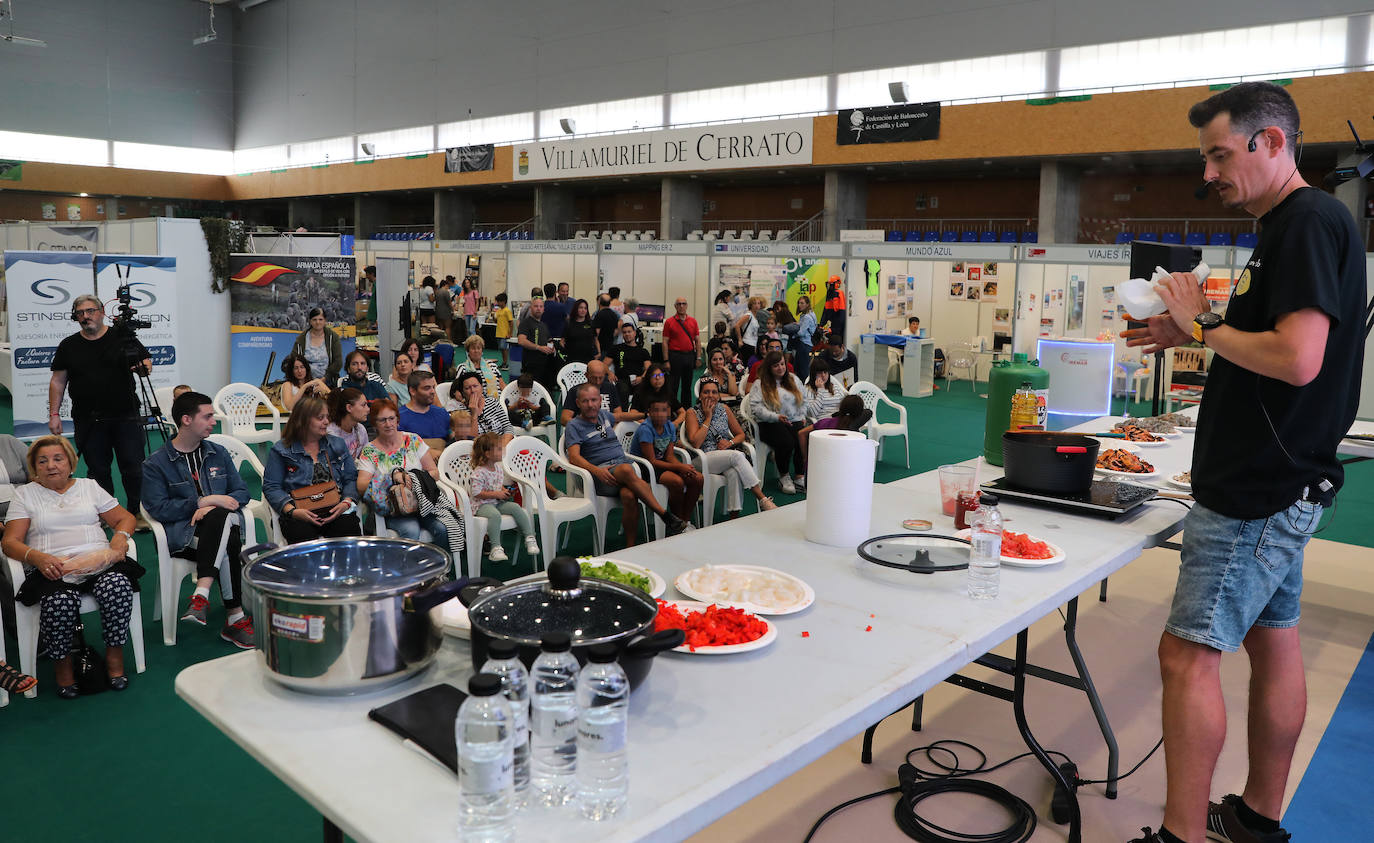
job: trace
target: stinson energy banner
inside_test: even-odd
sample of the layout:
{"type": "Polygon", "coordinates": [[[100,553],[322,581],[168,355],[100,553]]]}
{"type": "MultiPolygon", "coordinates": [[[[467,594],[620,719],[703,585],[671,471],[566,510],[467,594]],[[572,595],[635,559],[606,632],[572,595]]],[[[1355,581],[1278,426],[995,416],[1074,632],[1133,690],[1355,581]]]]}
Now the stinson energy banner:
{"type": "MultiPolygon", "coordinates": [[[[91,252],[5,251],[4,258],[8,305],[9,335],[12,347],[11,377],[15,436],[23,438],[48,435],[48,389],[51,376],[51,364],[58,345],[65,338],[80,329],[71,316],[76,296],[94,293],[93,257],[91,252]]],[[[59,410],[65,433],[73,433],[69,397],[65,394],[59,410]]]]}

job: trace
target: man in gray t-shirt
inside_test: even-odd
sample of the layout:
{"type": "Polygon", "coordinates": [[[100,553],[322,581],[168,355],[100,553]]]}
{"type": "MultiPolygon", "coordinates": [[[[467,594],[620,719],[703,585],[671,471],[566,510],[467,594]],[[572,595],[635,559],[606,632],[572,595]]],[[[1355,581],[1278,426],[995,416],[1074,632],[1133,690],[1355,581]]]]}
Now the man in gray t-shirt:
{"type": "Polygon", "coordinates": [[[622,521],[627,547],[637,543],[639,515],[638,502],[642,501],[656,515],[663,519],[667,536],[674,536],[690,528],[689,524],[665,509],[656,499],[650,487],[640,476],[633,461],[627,456],[615,431],[615,418],[601,407],[601,392],[595,384],[583,383],[576,390],[578,414],[566,425],[564,442],[568,460],[571,464],[591,473],[596,493],[605,496],[619,496],[622,507],[622,521]]]}

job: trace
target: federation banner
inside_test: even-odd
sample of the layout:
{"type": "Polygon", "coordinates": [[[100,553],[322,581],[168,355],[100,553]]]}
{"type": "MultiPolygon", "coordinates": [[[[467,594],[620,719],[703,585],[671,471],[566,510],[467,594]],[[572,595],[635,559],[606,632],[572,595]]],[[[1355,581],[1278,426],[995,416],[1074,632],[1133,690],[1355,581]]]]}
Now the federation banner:
{"type": "Polygon", "coordinates": [[[919,141],[938,139],[940,124],[940,103],[936,102],[915,103],[857,109],[843,109],[838,112],[836,140],[838,145],[919,141]]]}
{"type": "MultiPolygon", "coordinates": [[[[5,251],[4,258],[8,303],[8,327],[13,354],[10,371],[15,437],[30,438],[48,434],[48,389],[51,376],[51,363],[60,341],[80,329],[71,317],[74,299],[79,295],[94,292],[93,257],[91,252],[5,251]]],[[[72,434],[69,397],[65,393],[59,410],[65,433],[72,434]]]]}
{"type": "MultiPolygon", "coordinates": [[[[108,321],[112,322],[120,315],[123,304],[120,294],[120,287],[128,285],[128,307],[133,309],[132,319],[149,321],[150,326],[136,330],[137,337],[150,352],[153,365],[150,380],[153,388],[177,386],[181,381],[178,354],[179,327],[176,322],[176,258],[169,256],[128,255],[102,255],[95,256],[96,290],[104,301],[108,321]]],[[[171,407],[160,407],[165,414],[171,407]]]]}
{"type": "Polygon", "coordinates": [[[489,171],[494,169],[494,144],[481,144],[479,145],[463,146],[446,148],[444,173],[489,171]]]}
{"type": "Polygon", "coordinates": [[[236,254],[229,257],[231,325],[230,381],[257,384],[282,380],[281,365],[300,334],[308,328],[308,312],[318,306],[324,313],[327,326],[339,335],[345,357],[356,345],[355,291],[356,259],[352,256],[248,255],[236,254]]]}

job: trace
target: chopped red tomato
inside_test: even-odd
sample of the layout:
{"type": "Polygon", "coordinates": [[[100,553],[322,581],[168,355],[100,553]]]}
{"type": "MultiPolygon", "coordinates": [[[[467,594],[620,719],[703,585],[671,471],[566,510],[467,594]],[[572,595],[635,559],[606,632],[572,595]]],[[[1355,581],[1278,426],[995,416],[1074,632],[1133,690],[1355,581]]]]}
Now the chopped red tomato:
{"type": "Polygon", "coordinates": [[[1055,555],[1046,542],[1031,539],[1027,534],[1022,534],[1004,530],[1002,542],[1002,555],[1016,558],[1029,559],[1048,559],[1055,555]]]}
{"type": "Polygon", "coordinates": [[[684,615],[676,605],[659,599],[659,613],[655,620],[655,631],[671,628],[682,628],[686,634],[686,643],[693,652],[700,646],[721,646],[747,643],[763,636],[767,631],[767,624],[757,617],[742,610],[711,605],[705,611],[689,611],[684,615]]]}

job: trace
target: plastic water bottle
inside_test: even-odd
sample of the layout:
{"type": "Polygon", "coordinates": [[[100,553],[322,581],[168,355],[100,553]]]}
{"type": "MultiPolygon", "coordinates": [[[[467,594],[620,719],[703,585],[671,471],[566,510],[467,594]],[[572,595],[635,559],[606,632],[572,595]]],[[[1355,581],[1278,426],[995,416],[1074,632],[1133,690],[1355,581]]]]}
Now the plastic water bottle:
{"type": "Polygon", "coordinates": [[[568,803],[574,795],[574,776],[577,764],[577,721],[576,680],[580,665],[570,651],[571,641],[568,633],[549,633],[541,639],[541,653],[532,666],[530,779],[535,798],[540,805],[555,807],[568,803]]]}
{"type": "Polygon", "coordinates": [[[529,675],[524,665],[518,657],[516,645],[509,641],[502,640],[492,642],[488,648],[488,658],[480,672],[499,676],[502,680],[502,690],[510,705],[512,716],[513,758],[513,770],[516,806],[522,805],[526,800],[530,778],[529,687],[529,675]]]}
{"type": "Polygon", "coordinates": [[[1002,517],[997,507],[998,499],[996,495],[983,493],[979,508],[970,515],[971,540],[968,574],[968,596],[974,599],[990,599],[998,596],[1000,580],[1000,555],[1003,527],[1002,517]]]}
{"type": "Polygon", "coordinates": [[[617,663],[618,652],[615,645],[603,644],[590,648],[587,663],[578,676],[576,692],[578,708],[577,745],[578,761],[576,776],[578,802],[582,815],[591,820],[606,820],[625,806],[628,790],[628,766],[626,750],[629,683],[623,668],[617,663]]]}
{"type": "Polygon", "coordinates": [[[456,718],[455,733],[458,754],[460,805],[459,829],[463,840],[496,843],[513,839],[513,741],[511,733],[512,717],[509,704],[501,694],[503,680],[498,676],[483,673],[475,676],[469,682],[469,697],[461,704],[456,718]]]}

